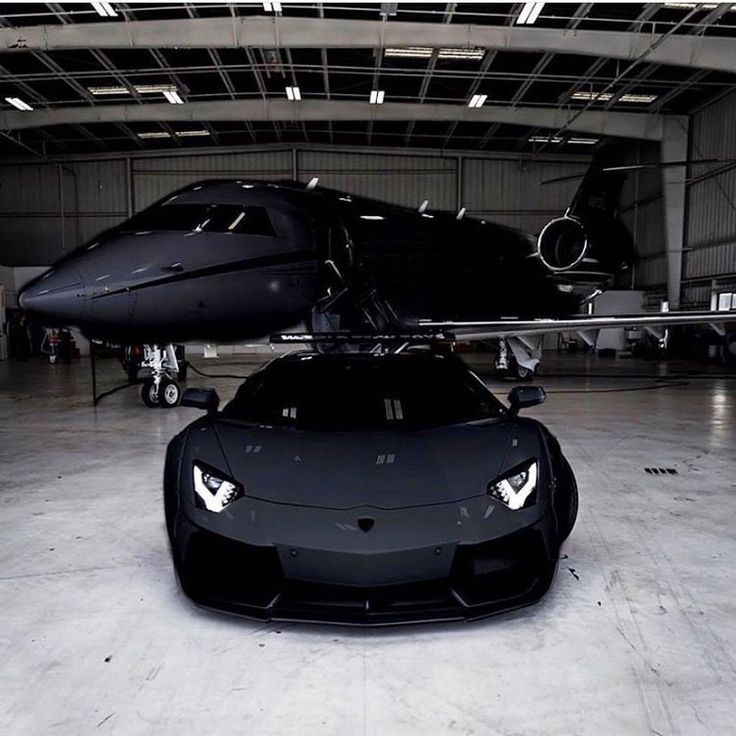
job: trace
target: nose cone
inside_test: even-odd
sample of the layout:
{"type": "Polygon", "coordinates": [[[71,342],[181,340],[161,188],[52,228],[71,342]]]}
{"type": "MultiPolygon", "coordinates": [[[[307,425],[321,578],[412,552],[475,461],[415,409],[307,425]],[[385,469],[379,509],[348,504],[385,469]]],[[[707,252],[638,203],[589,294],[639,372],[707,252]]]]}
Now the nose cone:
{"type": "Polygon", "coordinates": [[[75,325],[82,316],[84,308],[84,291],[82,278],[76,268],[67,265],[49,269],[45,274],[26,285],[20,293],[18,299],[21,309],[32,313],[48,324],[75,325]]]}

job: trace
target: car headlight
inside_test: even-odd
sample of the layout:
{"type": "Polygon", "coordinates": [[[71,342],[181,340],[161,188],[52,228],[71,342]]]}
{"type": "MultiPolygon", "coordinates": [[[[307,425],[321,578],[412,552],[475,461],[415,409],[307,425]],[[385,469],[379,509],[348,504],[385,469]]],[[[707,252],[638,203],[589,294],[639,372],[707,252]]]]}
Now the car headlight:
{"type": "Polygon", "coordinates": [[[244,495],[242,486],[224,478],[201,466],[193,464],[193,476],[195,495],[195,502],[197,506],[202,507],[212,512],[218,513],[244,495]]]}
{"type": "Polygon", "coordinates": [[[536,501],[536,493],[538,474],[538,465],[536,461],[531,461],[515,468],[508,473],[504,477],[489,484],[488,489],[489,494],[500,501],[511,510],[518,510],[533,505],[536,501]]]}

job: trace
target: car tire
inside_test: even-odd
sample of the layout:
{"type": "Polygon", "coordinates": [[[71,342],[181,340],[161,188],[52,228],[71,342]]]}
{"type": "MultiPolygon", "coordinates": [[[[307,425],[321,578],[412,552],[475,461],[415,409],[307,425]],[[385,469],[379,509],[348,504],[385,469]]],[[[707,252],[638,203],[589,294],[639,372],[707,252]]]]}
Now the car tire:
{"type": "Polygon", "coordinates": [[[559,521],[559,539],[560,543],[564,542],[569,536],[575,525],[578,513],[579,505],[579,497],[577,485],[572,469],[568,461],[563,456],[562,461],[562,472],[560,480],[565,485],[568,492],[567,503],[563,506],[559,521]]]}
{"type": "Polygon", "coordinates": [[[159,406],[159,398],[155,383],[152,379],[148,379],[143,384],[141,388],[141,397],[143,402],[147,407],[152,408],[159,406]]]}
{"type": "Polygon", "coordinates": [[[171,379],[165,378],[161,380],[159,387],[158,396],[159,405],[165,408],[173,408],[179,405],[181,398],[181,390],[179,384],[171,379]]]}

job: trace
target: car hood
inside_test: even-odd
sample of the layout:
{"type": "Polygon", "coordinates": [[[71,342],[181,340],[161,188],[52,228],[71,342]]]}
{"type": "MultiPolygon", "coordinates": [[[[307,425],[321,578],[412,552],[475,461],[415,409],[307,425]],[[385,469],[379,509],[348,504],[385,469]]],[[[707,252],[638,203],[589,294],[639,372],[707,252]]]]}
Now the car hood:
{"type": "Polygon", "coordinates": [[[417,432],[326,433],[301,431],[288,428],[249,426],[226,421],[216,422],[216,429],[231,475],[245,486],[247,496],[278,503],[339,509],[370,506],[389,509],[453,502],[485,493],[488,483],[500,473],[511,442],[513,424],[506,419],[478,424],[459,425],[417,432]]]}

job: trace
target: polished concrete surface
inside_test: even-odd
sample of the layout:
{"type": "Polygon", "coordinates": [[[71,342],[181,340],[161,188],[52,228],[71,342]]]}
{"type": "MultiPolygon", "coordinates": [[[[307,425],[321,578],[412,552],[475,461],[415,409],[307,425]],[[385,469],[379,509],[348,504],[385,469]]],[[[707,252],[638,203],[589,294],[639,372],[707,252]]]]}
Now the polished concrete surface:
{"type": "MultiPolygon", "coordinates": [[[[546,598],[534,607],[477,623],[362,630],[314,626],[254,623],[198,610],[177,589],[170,563],[161,505],[161,474],[165,445],[173,434],[198,415],[193,409],[149,410],[141,405],[135,389],[125,389],[90,408],[88,366],[0,363],[0,729],[3,736],[37,734],[336,734],[401,735],[405,734],[717,736],[736,733],[736,378],[687,374],[698,366],[550,356],[539,382],[549,390],[548,403],[528,413],[546,422],[558,436],[578,476],[582,503],[578,523],[563,551],[558,576],[546,598]],[[677,475],[651,476],[644,467],[675,468],[677,475]],[[666,370],[686,377],[663,381],[654,377],[666,370]]],[[[254,363],[199,360],[197,365],[211,372],[248,372],[254,363]]],[[[191,376],[190,385],[216,384],[224,399],[232,395],[238,381],[191,376]]],[[[123,375],[110,361],[101,367],[101,383],[111,385],[123,375]]],[[[491,382],[504,395],[511,386],[491,382]]]]}

